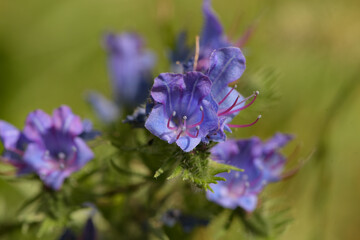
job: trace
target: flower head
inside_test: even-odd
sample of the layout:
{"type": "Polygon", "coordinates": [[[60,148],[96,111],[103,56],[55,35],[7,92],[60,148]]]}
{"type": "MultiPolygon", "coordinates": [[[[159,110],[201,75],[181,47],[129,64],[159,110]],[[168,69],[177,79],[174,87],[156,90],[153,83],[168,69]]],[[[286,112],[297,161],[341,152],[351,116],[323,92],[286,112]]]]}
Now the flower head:
{"type": "Polygon", "coordinates": [[[180,148],[187,152],[192,150],[200,143],[201,139],[208,135],[212,131],[218,128],[218,119],[215,111],[211,103],[206,98],[211,94],[211,82],[207,76],[199,72],[189,72],[185,74],[177,74],[167,73],[161,74],[156,78],[150,94],[156,103],[151,112],[145,124],[145,126],[150,132],[169,143],[176,142],[180,148]]]}
{"type": "Polygon", "coordinates": [[[285,157],[278,151],[292,139],[292,135],[277,133],[270,139],[263,143],[259,138],[255,137],[244,140],[230,140],[220,143],[211,149],[212,159],[216,161],[234,166],[245,170],[242,172],[231,171],[230,173],[222,173],[217,175],[226,179],[226,181],[211,185],[214,192],[207,191],[207,198],[211,201],[213,201],[226,208],[234,209],[239,206],[250,212],[256,208],[258,195],[268,183],[275,182],[281,180],[281,174],[284,168],[286,161],[285,157]]]}
{"type": "Polygon", "coordinates": [[[24,174],[32,172],[31,167],[23,161],[23,157],[25,149],[29,141],[19,130],[12,125],[4,121],[0,121],[0,139],[4,147],[4,151],[2,154],[2,158],[5,162],[10,164],[14,166],[17,170],[18,175],[24,174]]]}
{"type": "Polygon", "coordinates": [[[60,189],[65,179],[74,172],[79,170],[89,161],[94,157],[93,153],[81,137],[89,131],[89,126],[84,126],[79,116],[73,114],[70,108],[66,106],[62,106],[55,110],[52,117],[41,110],[37,110],[29,114],[27,118],[24,133],[25,137],[30,141],[24,154],[23,159],[39,176],[46,185],[56,190],[60,189]]]}
{"type": "Polygon", "coordinates": [[[148,96],[148,92],[152,78],[151,73],[155,63],[155,57],[153,53],[144,49],[143,39],[135,33],[124,33],[120,35],[108,34],[105,38],[105,44],[108,54],[108,59],[109,69],[112,80],[113,92],[116,103],[120,106],[130,107],[133,108],[144,102],[148,96]]]}

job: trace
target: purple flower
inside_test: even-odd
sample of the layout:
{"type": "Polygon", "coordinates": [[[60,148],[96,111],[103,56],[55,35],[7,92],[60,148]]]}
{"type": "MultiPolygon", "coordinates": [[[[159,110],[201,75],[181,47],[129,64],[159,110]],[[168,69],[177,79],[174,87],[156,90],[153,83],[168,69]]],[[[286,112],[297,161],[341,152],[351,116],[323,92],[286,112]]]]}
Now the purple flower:
{"type": "Polygon", "coordinates": [[[2,154],[2,159],[3,161],[12,165],[17,169],[17,174],[20,175],[32,172],[31,167],[23,161],[23,157],[25,149],[29,141],[19,130],[12,125],[4,121],[0,121],[0,139],[4,147],[4,151],[2,154]]]}
{"type": "Polygon", "coordinates": [[[177,74],[167,73],[161,74],[156,78],[150,94],[156,103],[151,112],[145,124],[145,126],[150,132],[171,144],[175,142],[183,150],[188,152],[195,148],[200,143],[201,139],[208,135],[212,131],[218,128],[218,119],[211,103],[206,98],[211,94],[211,82],[207,76],[199,72],[189,72],[185,74],[177,74]]]}
{"type": "Polygon", "coordinates": [[[94,157],[93,153],[80,136],[87,131],[89,126],[84,126],[79,116],[73,114],[70,108],[66,106],[61,106],[53,112],[52,117],[41,110],[37,110],[29,114],[27,118],[24,130],[24,134],[30,142],[28,145],[23,157],[25,162],[36,172],[45,184],[55,190],[59,190],[62,185],[64,180],[74,172],[79,170],[89,161],[94,157]]]}
{"type": "Polygon", "coordinates": [[[239,206],[249,212],[253,211],[256,207],[259,194],[268,183],[275,182],[281,180],[281,174],[284,168],[286,161],[285,157],[278,151],[292,139],[292,135],[277,133],[270,139],[263,143],[259,138],[255,137],[244,140],[230,140],[220,143],[211,149],[212,159],[218,162],[228,164],[245,170],[242,172],[232,171],[229,173],[222,173],[217,176],[226,178],[226,181],[211,185],[214,192],[208,191],[206,196],[209,200],[217,203],[223,207],[233,209],[239,206]]]}
{"type": "Polygon", "coordinates": [[[236,115],[241,111],[247,108],[253,104],[259,92],[257,91],[248,97],[245,98],[235,90],[236,86],[232,88],[227,85],[234,82],[240,78],[245,70],[245,58],[240,49],[233,47],[228,47],[215,50],[211,55],[209,61],[209,68],[206,73],[212,83],[211,93],[212,97],[210,101],[217,110],[217,114],[219,118],[219,128],[208,136],[207,139],[218,141],[225,141],[226,137],[225,130],[231,132],[230,127],[241,128],[250,126],[256,123],[261,116],[258,117],[253,123],[244,125],[237,125],[229,124],[236,115]],[[247,105],[246,102],[251,99],[252,99],[247,105]]]}
{"type": "Polygon", "coordinates": [[[108,34],[105,38],[105,44],[108,54],[108,59],[109,69],[112,81],[112,87],[115,100],[118,105],[132,108],[144,103],[148,95],[148,91],[151,85],[152,77],[151,73],[155,63],[155,57],[153,53],[144,49],[143,39],[135,33],[124,33],[120,35],[108,34]]]}

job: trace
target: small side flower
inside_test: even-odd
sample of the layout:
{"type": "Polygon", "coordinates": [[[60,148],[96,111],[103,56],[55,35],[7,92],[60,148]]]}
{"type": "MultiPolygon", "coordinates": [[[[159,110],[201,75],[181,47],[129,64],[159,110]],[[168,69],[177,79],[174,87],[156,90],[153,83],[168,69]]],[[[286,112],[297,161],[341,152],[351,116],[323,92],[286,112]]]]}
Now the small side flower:
{"type": "Polygon", "coordinates": [[[24,134],[30,141],[24,154],[24,160],[39,176],[47,186],[55,190],[59,190],[63,184],[64,180],[74,172],[79,170],[89,161],[94,157],[94,154],[81,137],[86,131],[89,126],[84,127],[83,123],[79,116],[73,114],[71,110],[68,106],[61,106],[53,112],[52,117],[41,110],[37,110],[29,114],[27,118],[24,130],[24,134]]]}
{"type": "Polygon", "coordinates": [[[207,198],[211,201],[215,202],[226,208],[234,209],[237,207],[241,207],[249,212],[254,211],[257,205],[258,195],[264,188],[267,184],[281,180],[281,174],[287,159],[278,151],[292,139],[292,135],[277,133],[270,139],[264,143],[259,138],[255,137],[243,140],[230,140],[220,143],[211,149],[212,159],[218,162],[228,164],[245,170],[242,172],[231,171],[230,173],[222,173],[217,176],[226,178],[226,181],[210,185],[214,192],[207,191],[207,198]]]}

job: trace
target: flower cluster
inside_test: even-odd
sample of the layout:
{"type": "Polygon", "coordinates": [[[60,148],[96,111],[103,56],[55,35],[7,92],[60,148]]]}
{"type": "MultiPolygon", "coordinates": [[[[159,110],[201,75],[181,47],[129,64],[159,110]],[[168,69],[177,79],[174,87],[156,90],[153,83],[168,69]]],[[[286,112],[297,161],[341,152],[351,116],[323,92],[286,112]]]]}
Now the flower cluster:
{"type": "Polygon", "coordinates": [[[226,140],[225,130],[231,132],[230,127],[247,127],[256,123],[261,116],[258,117],[255,122],[245,125],[236,125],[230,124],[231,120],[241,111],[253,104],[259,92],[255,91],[251,96],[245,98],[233,88],[227,86],[240,78],[245,70],[245,58],[240,49],[235,47],[231,47],[224,37],[222,28],[216,17],[210,7],[210,2],[206,0],[203,8],[205,19],[200,45],[196,57],[189,60],[184,60],[183,65],[183,73],[175,74],[169,73],[161,74],[156,79],[151,91],[151,96],[155,101],[155,105],[146,122],[145,127],[152,133],[162,139],[171,143],[176,142],[184,151],[188,152],[194,149],[201,141],[207,143],[211,140],[219,142],[226,140]],[[251,99],[247,104],[245,103],[251,99]]]}
{"type": "MultiPolygon", "coordinates": [[[[246,139],[228,140],[226,135],[233,128],[250,127],[259,121],[261,114],[250,124],[238,125],[230,123],[238,114],[252,105],[259,95],[259,91],[255,91],[249,96],[243,96],[236,89],[235,82],[244,74],[246,67],[246,60],[239,44],[233,44],[227,38],[209,0],[203,0],[204,25],[193,49],[185,44],[185,35],[179,35],[178,44],[171,57],[172,67],[177,71],[161,73],[153,79],[152,72],[156,63],[155,55],[144,47],[144,40],[135,33],[111,34],[106,35],[103,41],[107,54],[113,93],[113,99],[109,100],[97,92],[88,93],[88,100],[102,122],[112,127],[107,130],[115,131],[106,135],[118,150],[120,160],[123,149],[140,149],[140,147],[133,148],[121,147],[124,141],[116,141],[121,137],[128,136],[130,128],[116,132],[121,126],[115,125],[123,112],[135,111],[132,115],[127,115],[123,122],[142,129],[153,139],[153,135],[170,144],[177,144],[170,158],[177,164],[169,178],[185,173],[188,174],[182,179],[190,179],[199,186],[207,190],[206,195],[209,200],[227,208],[233,209],[240,207],[249,212],[254,211],[258,203],[258,195],[267,184],[281,180],[286,158],[278,151],[292,139],[291,135],[278,133],[264,143],[257,137],[246,139]],[[226,172],[233,167],[244,170],[226,172]],[[210,162],[209,158],[218,163],[210,162]]],[[[82,121],[68,106],[62,106],[54,110],[52,117],[40,109],[29,113],[22,131],[4,121],[0,121],[0,139],[4,148],[1,160],[14,166],[18,175],[36,173],[46,186],[54,190],[59,190],[67,177],[85,166],[95,156],[86,141],[93,139],[100,133],[93,130],[91,122],[87,120],[82,121]]],[[[172,226],[178,222],[190,231],[196,225],[206,226],[209,222],[205,219],[191,217],[174,209],[163,216],[164,225],[172,226]]],[[[96,232],[90,217],[86,228],[89,233],[89,239],[95,239],[96,232]]],[[[151,166],[149,170],[153,171],[153,163],[146,150],[137,156],[145,162],[150,158],[151,166]]],[[[76,237],[69,231],[65,231],[61,239],[76,237]]],[[[155,156],[165,156],[164,148],[160,147],[155,156]]],[[[103,193],[104,196],[118,194],[116,190],[103,193]]],[[[131,170],[118,168],[130,176],[131,170]]],[[[151,145],[157,141],[150,140],[143,148],[151,145]]],[[[147,181],[150,176],[137,175],[147,181]]],[[[128,144],[143,142],[130,140],[128,144]]],[[[168,161],[163,166],[174,165],[168,161]]],[[[154,175],[164,171],[162,167],[154,175]]],[[[163,145],[169,146],[165,142],[159,141],[163,145]]],[[[138,188],[131,185],[128,189],[138,188]]],[[[99,170],[94,168],[94,174],[99,170]]]]}
{"type": "Polygon", "coordinates": [[[41,110],[37,110],[29,114],[26,120],[24,131],[20,131],[10,124],[4,121],[0,121],[0,138],[5,150],[2,156],[4,161],[16,167],[18,174],[22,174],[34,172],[41,178],[45,185],[55,190],[59,190],[66,178],[83,167],[89,161],[94,157],[93,153],[87,145],[85,141],[93,138],[97,135],[97,132],[92,130],[91,123],[86,120],[82,122],[79,116],[73,114],[71,110],[68,106],[62,106],[53,111],[53,116],[50,116],[41,110]]]}

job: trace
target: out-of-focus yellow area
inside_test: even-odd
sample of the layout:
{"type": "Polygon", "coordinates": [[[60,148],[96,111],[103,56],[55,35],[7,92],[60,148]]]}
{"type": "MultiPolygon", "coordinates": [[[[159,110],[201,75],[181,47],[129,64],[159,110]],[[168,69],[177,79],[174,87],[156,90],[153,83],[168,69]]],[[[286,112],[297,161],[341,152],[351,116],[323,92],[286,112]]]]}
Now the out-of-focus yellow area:
{"type": "MultiPolygon", "coordinates": [[[[263,117],[255,127],[236,131],[234,136],[245,137],[256,135],[267,138],[277,131],[293,133],[297,136],[295,145],[300,145],[299,158],[306,158],[310,153],[315,152],[296,176],[284,183],[277,184],[276,191],[291,209],[291,215],[294,219],[283,235],[282,239],[300,240],[307,239],[319,240],[357,239],[360,234],[360,173],[360,137],[360,0],[337,1],[333,0],[321,1],[308,0],[298,1],[277,0],[273,1],[213,0],[213,4],[227,32],[235,38],[240,36],[250,24],[256,23],[256,30],[244,49],[247,59],[247,69],[244,77],[249,79],[270,68],[276,72],[276,93],[281,97],[275,104],[271,104],[261,113],[263,117]]],[[[95,89],[106,94],[110,93],[105,54],[101,44],[103,34],[109,31],[120,32],[126,30],[138,31],[146,38],[148,47],[154,49],[160,58],[156,73],[168,71],[166,61],[166,49],[161,31],[162,26],[169,24],[177,31],[188,30],[190,39],[199,34],[202,22],[201,0],[66,0],[58,1],[36,0],[0,0],[0,118],[21,128],[28,112],[40,108],[48,112],[62,104],[70,105],[76,113],[89,118],[94,118],[83,98],[86,90],[95,89]]],[[[0,179],[0,221],[15,218],[17,209],[30,193],[34,192],[38,187],[12,183],[0,179]]],[[[251,117],[239,117],[238,121],[246,121],[259,114],[251,111],[251,117]]],[[[271,196],[271,189],[264,194],[271,196]]]]}

